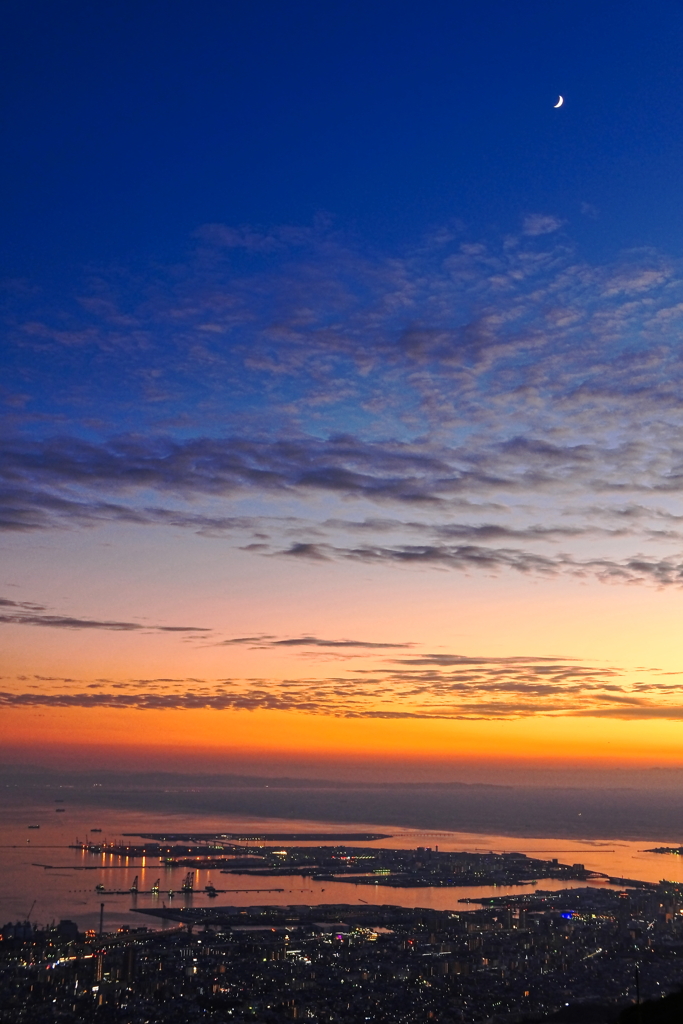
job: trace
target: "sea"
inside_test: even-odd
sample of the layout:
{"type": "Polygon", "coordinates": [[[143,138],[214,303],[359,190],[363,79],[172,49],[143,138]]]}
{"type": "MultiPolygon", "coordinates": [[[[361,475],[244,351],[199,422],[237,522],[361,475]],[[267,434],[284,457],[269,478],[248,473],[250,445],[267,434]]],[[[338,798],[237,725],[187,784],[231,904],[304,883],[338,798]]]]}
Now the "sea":
{"type": "Polygon", "coordinates": [[[112,808],[64,804],[58,811],[54,803],[4,807],[0,824],[0,924],[25,918],[42,925],[65,919],[75,921],[81,930],[98,929],[102,912],[105,931],[126,927],[170,927],[174,923],[138,913],[143,908],[221,905],[242,906],[321,904],[387,904],[455,911],[473,910],[476,906],[465,901],[488,896],[527,893],[534,888],[552,890],[588,884],[541,878],[533,885],[458,887],[400,888],[332,881],[316,881],[300,876],[225,875],[216,870],[198,870],[192,895],[180,892],[187,868],[164,866],[158,858],[133,858],[123,860],[74,848],[77,842],[113,841],[129,835],[170,832],[361,832],[389,834],[391,838],[349,845],[403,848],[430,847],[442,850],[518,852],[571,864],[581,862],[586,868],[613,876],[656,882],[664,878],[683,883],[683,857],[646,852],[659,842],[628,839],[565,838],[540,835],[523,837],[481,832],[418,829],[367,821],[344,821],[284,818],[112,808]],[[208,883],[225,892],[212,900],[203,890],[208,883]],[[97,885],[121,892],[115,895],[97,893],[97,885]],[[139,894],[128,892],[137,876],[139,894]],[[150,891],[158,879],[158,896],[150,891]]]}

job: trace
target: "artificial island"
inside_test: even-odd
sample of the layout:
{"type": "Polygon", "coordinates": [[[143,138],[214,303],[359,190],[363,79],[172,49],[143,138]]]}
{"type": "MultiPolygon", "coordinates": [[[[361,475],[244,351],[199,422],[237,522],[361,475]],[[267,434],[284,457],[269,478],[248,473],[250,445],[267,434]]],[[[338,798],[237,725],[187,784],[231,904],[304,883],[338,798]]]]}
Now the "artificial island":
{"type": "Polygon", "coordinates": [[[617,879],[585,868],[583,863],[563,864],[556,858],[545,860],[514,852],[439,851],[438,846],[403,849],[349,845],[354,842],[392,838],[384,835],[331,833],[307,834],[284,833],[238,834],[174,833],[130,836],[111,842],[87,841],[75,844],[89,854],[114,858],[158,858],[162,865],[188,868],[191,876],[194,871],[206,869],[229,875],[272,877],[299,875],[317,880],[392,887],[427,887],[530,884],[544,878],[571,881],[608,881],[618,884],[648,885],[634,880],[617,879]],[[319,844],[323,839],[336,845],[319,844]]]}

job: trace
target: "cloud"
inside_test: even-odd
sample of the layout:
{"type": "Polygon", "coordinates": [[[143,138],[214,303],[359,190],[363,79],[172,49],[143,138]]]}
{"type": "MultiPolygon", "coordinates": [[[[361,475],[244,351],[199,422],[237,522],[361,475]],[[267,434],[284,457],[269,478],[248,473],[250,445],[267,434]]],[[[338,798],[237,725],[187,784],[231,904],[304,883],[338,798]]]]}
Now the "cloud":
{"type": "Polygon", "coordinates": [[[272,646],[309,646],[331,648],[355,648],[378,649],[402,648],[413,646],[409,643],[387,643],[351,640],[346,639],[338,640],[323,639],[309,636],[283,639],[273,641],[272,646]]]}
{"type": "MultiPolygon", "coordinates": [[[[449,481],[455,470],[423,445],[367,443],[343,434],[323,441],[305,437],[267,443],[236,438],[216,438],[198,437],[184,443],[167,436],[116,438],[105,444],[95,444],[75,438],[56,438],[46,442],[17,441],[5,445],[1,455],[0,470],[8,483],[20,479],[48,486],[110,487],[116,493],[150,488],[189,497],[199,494],[229,495],[243,489],[268,490],[308,489],[411,502],[435,500],[427,483],[444,475],[444,488],[451,489],[458,479],[449,481]]],[[[68,515],[77,514],[77,508],[69,506],[68,515]]],[[[46,504],[50,497],[58,504],[60,497],[45,496],[46,504]]],[[[126,510],[132,518],[134,510],[126,510]]]]}
{"type": "Polygon", "coordinates": [[[535,237],[552,233],[558,230],[565,223],[554,215],[530,214],[523,219],[523,233],[528,236],[535,237]]]}
{"type": "Polygon", "coordinates": [[[654,559],[638,555],[619,561],[604,558],[579,561],[567,555],[547,556],[519,549],[495,548],[479,545],[408,545],[389,547],[367,545],[348,548],[341,548],[326,544],[294,544],[277,554],[287,557],[329,561],[336,559],[373,564],[422,565],[466,571],[478,570],[494,573],[510,570],[526,574],[548,577],[565,574],[581,577],[594,577],[604,582],[625,583],[647,583],[662,587],[683,585],[683,559],[654,559]]]}
{"type": "Polygon", "coordinates": [[[11,625],[34,626],[72,630],[90,629],[123,632],[137,631],[165,633],[207,634],[211,631],[205,627],[152,625],[134,622],[85,618],[52,614],[46,611],[33,611],[27,610],[43,607],[27,603],[20,603],[0,598],[0,607],[15,607],[16,611],[9,613],[0,613],[0,624],[11,625]]]}
{"type": "Polygon", "coordinates": [[[474,720],[544,717],[604,717],[634,719],[681,719],[683,710],[678,703],[679,687],[661,681],[656,669],[641,669],[637,681],[622,669],[609,665],[597,665],[563,657],[525,656],[505,658],[477,657],[437,652],[386,661],[375,669],[352,672],[340,676],[287,679],[145,679],[83,681],[34,677],[38,690],[5,688],[0,697],[3,706],[103,706],[143,710],[196,709],[250,711],[271,710],[351,718],[474,720]]]}
{"type": "Polygon", "coordinates": [[[265,234],[246,226],[239,228],[234,228],[218,223],[204,225],[195,232],[195,237],[212,247],[230,249],[244,249],[248,251],[261,253],[268,252],[283,248],[283,242],[274,234],[265,234]]]}
{"type": "Polygon", "coordinates": [[[393,643],[377,642],[343,639],[324,639],[313,636],[305,636],[290,638],[279,638],[265,636],[231,638],[220,642],[221,646],[238,645],[250,645],[261,648],[272,647],[305,647],[341,649],[387,649],[408,648],[415,645],[408,643],[393,643]]]}
{"type": "Polygon", "coordinates": [[[10,599],[0,598],[0,607],[20,609],[24,611],[39,612],[45,610],[45,606],[31,602],[18,602],[10,599]]]}
{"type": "MultiPolygon", "coordinates": [[[[642,493],[677,493],[683,489],[683,472],[662,462],[644,467],[640,478],[633,478],[633,463],[647,460],[646,447],[635,441],[628,445],[562,444],[517,436],[496,444],[449,446],[424,439],[413,441],[369,441],[350,435],[336,435],[326,439],[302,436],[276,441],[199,437],[183,441],[168,436],[115,438],[98,444],[74,438],[56,438],[49,441],[17,440],[6,442],[0,455],[0,473],[7,484],[3,500],[10,528],[20,528],[23,514],[29,528],[31,513],[60,513],[74,521],[90,518],[184,526],[216,532],[248,525],[244,517],[197,514],[190,511],[116,504],[105,501],[78,501],[67,488],[131,495],[147,490],[188,499],[204,496],[230,497],[246,491],[307,494],[324,493],[398,505],[441,506],[452,501],[468,503],[474,512],[473,500],[490,496],[541,495],[591,488],[593,492],[642,493]]],[[[554,534],[569,533],[568,527],[553,527],[554,534]]],[[[496,529],[495,524],[478,524],[478,529],[496,529]]],[[[536,525],[533,530],[540,536],[546,528],[536,525]]]]}
{"type": "Polygon", "coordinates": [[[398,567],[419,564],[472,571],[588,575],[614,582],[678,585],[683,557],[675,506],[683,487],[680,332],[683,321],[683,263],[653,249],[635,250],[598,264],[582,259],[553,216],[531,213],[516,239],[465,239],[462,229],[439,231],[400,252],[368,252],[328,227],[255,229],[211,224],[200,230],[184,263],[142,268],[134,282],[128,273],[102,272],[67,302],[33,289],[16,294],[5,320],[9,347],[7,395],[25,394],[23,405],[8,404],[0,462],[0,529],[16,532],[117,524],[193,531],[206,538],[230,538],[245,551],[326,562],[338,558],[398,567]],[[256,498],[259,516],[236,515],[236,500],[256,498]]]}
{"type": "Polygon", "coordinates": [[[326,439],[303,437],[271,442],[211,437],[180,441],[167,437],[119,437],[101,445],[70,438],[13,442],[0,454],[0,471],[8,482],[5,494],[5,521],[11,530],[44,528],[49,522],[75,524],[108,521],[189,529],[206,537],[230,535],[247,538],[243,550],[320,562],[340,560],[400,566],[423,564],[459,570],[495,572],[514,571],[550,578],[559,574],[592,577],[605,581],[669,586],[683,583],[683,554],[610,551],[609,545],[635,534],[648,543],[682,543],[677,514],[640,503],[624,502],[624,494],[675,496],[683,487],[683,471],[650,458],[639,441],[613,447],[555,443],[517,436],[496,445],[450,447],[432,442],[369,442],[347,434],[326,439]],[[368,517],[360,521],[334,517],[318,521],[300,516],[241,516],[138,504],[137,495],[144,489],[176,501],[217,500],[248,493],[307,496],[322,493],[341,499],[384,504],[437,514],[429,520],[368,517]],[[533,521],[541,501],[555,504],[560,523],[533,521]],[[608,499],[600,506],[572,507],[573,498],[590,494],[608,499]],[[365,544],[332,542],[360,532],[377,535],[365,544]],[[84,497],[104,489],[121,496],[127,503],[84,497]],[[388,532],[404,533],[407,541],[388,545],[379,538],[388,532]],[[450,509],[461,511],[470,521],[448,520],[450,509]],[[571,544],[591,542],[591,550],[571,551],[571,544]],[[499,521],[483,518],[482,510],[491,510],[499,521]],[[633,465],[643,464],[637,479],[632,478],[633,465]],[[418,544],[406,538],[421,533],[418,544]],[[591,521],[613,519],[606,525],[591,521]]]}

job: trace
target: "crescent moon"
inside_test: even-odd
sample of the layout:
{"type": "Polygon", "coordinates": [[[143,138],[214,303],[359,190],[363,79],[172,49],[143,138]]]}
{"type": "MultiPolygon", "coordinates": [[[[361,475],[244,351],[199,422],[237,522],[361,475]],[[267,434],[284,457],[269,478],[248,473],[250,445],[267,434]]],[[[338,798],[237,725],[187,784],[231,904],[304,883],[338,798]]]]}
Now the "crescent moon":
{"type": "Polygon", "coordinates": [[[562,106],[564,101],[562,95],[560,95],[558,101],[554,106],[555,110],[556,109],[562,106]]]}

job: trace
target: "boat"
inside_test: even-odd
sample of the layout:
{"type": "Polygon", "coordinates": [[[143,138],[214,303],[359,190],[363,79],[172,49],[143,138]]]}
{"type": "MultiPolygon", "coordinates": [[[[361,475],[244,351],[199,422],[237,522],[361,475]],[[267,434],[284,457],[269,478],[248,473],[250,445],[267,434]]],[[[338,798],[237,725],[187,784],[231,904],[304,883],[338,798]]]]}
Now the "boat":
{"type": "Polygon", "coordinates": [[[65,808],[57,807],[59,808],[55,808],[55,812],[58,813],[63,813],[65,812],[65,808]]]}
{"type": "Polygon", "coordinates": [[[103,829],[99,828],[92,828],[90,831],[94,833],[101,833],[103,829]]]}
{"type": "Polygon", "coordinates": [[[40,825],[30,825],[29,824],[28,829],[39,829],[40,827],[40,825]]]}

